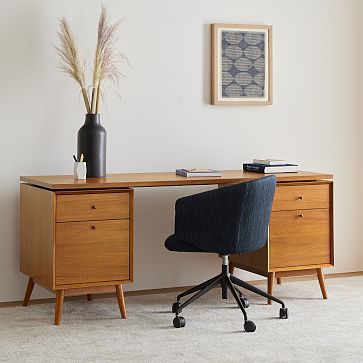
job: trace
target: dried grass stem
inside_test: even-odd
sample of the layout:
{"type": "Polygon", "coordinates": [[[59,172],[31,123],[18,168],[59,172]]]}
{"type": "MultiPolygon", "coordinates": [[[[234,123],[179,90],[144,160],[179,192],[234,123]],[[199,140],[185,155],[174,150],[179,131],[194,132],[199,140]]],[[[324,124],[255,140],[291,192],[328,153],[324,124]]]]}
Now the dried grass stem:
{"type": "Polygon", "coordinates": [[[119,81],[122,75],[119,70],[119,63],[128,59],[123,53],[116,52],[115,44],[117,40],[116,35],[120,21],[110,25],[106,8],[103,5],[98,25],[97,40],[93,69],[92,72],[92,85],[91,100],[89,100],[85,79],[85,63],[81,58],[78,49],[76,40],[72,32],[68,22],[63,16],[59,21],[60,30],[58,31],[59,45],[56,50],[61,60],[60,69],[77,82],[81,89],[83,98],[87,112],[93,114],[99,112],[101,93],[101,83],[103,84],[107,81],[118,87],[119,81]]]}
{"type": "Polygon", "coordinates": [[[78,50],[77,43],[69,25],[68,21],[63,17],[59,21],[60,29],[58,33],[60,44],[56,49],[57,52],[61,59],[60,69],[65,73],[72,78],[79,84],[87,111],[90,112],[90,106],[85,83],[85,62],[81,58],[78,50]]]}

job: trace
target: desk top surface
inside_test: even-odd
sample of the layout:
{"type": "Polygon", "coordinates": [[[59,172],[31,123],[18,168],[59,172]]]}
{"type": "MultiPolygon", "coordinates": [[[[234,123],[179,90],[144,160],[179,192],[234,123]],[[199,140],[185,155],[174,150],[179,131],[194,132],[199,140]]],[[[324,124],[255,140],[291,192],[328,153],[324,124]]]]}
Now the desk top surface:
{"type": "MultiPolygon", "coordinates": [[[[85,180],[74,180],[72,175],[31,176],[21,176],[20,181],[37,186],[52,190],[102,189],[119,188],[175,186],[192,185],[208,185],[236,183],[256,179],[270,174],[263,174],[238,170],[222,170],[222,177],[194,177],[188,178],[175,175],[175,172],[130,173],[109,174],[104,178],[89,178],[85,180]]],[[[304,171],[300,171],[296,173],[285,173],[275,174],[277,178],[277,182],[310,181],[329,179],[334,179],[332,174],[304,171]]]]}

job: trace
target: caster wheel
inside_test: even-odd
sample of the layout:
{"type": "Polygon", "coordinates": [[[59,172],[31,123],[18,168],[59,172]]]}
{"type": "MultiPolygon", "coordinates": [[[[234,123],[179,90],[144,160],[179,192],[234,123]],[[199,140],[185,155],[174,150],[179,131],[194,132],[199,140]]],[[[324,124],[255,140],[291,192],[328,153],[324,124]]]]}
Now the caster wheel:
{"type": "Polygon", "coordinates": [[[246,308],[250,307],[249,306],[249,300],[246,298],[240,297],[241,302],[243,307],[246,308]]]}
{"type": "Polygon", "coordinates": [[[171,308],[172,312],[176,314],[177,312],[181,312],[182,311],[177,311],[178,307],[179,309],[180,303],[181,302],[175,302],[174,304],[173,302],[172,309],[171,308]]]}
{"type": "Polygon", "coordinates": [[[246,332],[254,332],[256,330],[256,326],[252,321],[248,320],[244,322],[244,328],[246,332]]]}
{"type": "Polygon", "coordinates": [[[279,315],[280,319],[288,319],[288,309],[286,308],[280,308],[280,310],[279,315]]]}
{"type": "Polygon", "coordinates": [[[185,327],[186,321],[184,317],[180,316],[176,316],[173,320],[173,324],[175,328],[180,328],[185,327]]]}

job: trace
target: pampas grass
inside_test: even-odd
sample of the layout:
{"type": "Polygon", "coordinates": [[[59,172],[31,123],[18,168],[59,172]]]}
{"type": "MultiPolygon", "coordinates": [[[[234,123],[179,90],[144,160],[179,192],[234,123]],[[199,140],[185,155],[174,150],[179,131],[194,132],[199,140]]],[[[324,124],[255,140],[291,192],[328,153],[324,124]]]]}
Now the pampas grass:
{"type": "Polygon", "coordinates": [[[122,75],[118,68],[119,64],[122,60],[126,60],[126,56],[122,53],[115,52],[115,44],[117,40],[116,35],[121,20],[113,24],[109,24],[107,10],[103,5],[99,20],[98,29],[97,40],[93,71],[93,81],[91,105],[91,113],[99,113],[99,104],[101,96],[101,82],[108,81],[117,87],[120,79],[122,75]]]}
{"type": "Polygon", "coordinates": [[[60,44],[56,49],[57,52],[61,59],[61,63],[59,67],[63,72],[75,80],[79,85],[81,89],[84,101],[86,107],[87,113],[91,112],[90,106],[86,89],[85,78],[85,63],[80,57],[76,41],[69,24],[67,20],[63,16],[59,22],[60,29],[58,32],[58,36],[60,44]]]}
{"type": "Polygon", "coordinates": [[[86,89],[85,74],[85,63],[81,58],[78,50],[77,43],[67,20],[63,16],[59,22],[59,27],[58,36],[60,45],[56,47],[56,51],[61,60],[60,69],[77,82],[80,87],[86,108],[87,113],[95,114],[99,112],[100,99],[102,96],[102,90],[101,86],[107,81],[113,86],[118,87],[122,74],[119,69],[119,64],[123,61],[127,62],[127,58],[123,53],[117,52],[115,46],[117,39],[116,35],[120,21],[113,24],[109,23],[106,7],[102,6],[101,14],[99,19],[95,55],[92,73],[92,91],[90,100],[86,89]]]}

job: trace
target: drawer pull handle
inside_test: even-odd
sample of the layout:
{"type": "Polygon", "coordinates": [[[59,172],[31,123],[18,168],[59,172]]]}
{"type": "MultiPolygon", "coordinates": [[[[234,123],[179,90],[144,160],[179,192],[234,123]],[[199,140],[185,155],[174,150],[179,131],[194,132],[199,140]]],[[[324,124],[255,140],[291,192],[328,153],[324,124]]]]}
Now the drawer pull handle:
{"type": "Polygon", "coordinates": [[[303,200],[303,196],[299,196],[298,199],[303,200]]]}
{"type": "Polygon", "coordinates": [[[299,217],[302,218],[303,218],[304,215],[303,214],[299,214],[299,217]]]}
{"type": "Polygon", "coordinates": [[[97,206],[93,205],[92,204],[91,209],[95,209],[94,210],[97,208],[95,207],[97,206]]]}
{"type": "Polygon", "coordinates": [[[96,229],[96,226],[92,225],[91,227],[92,229],[96,229]]]}

